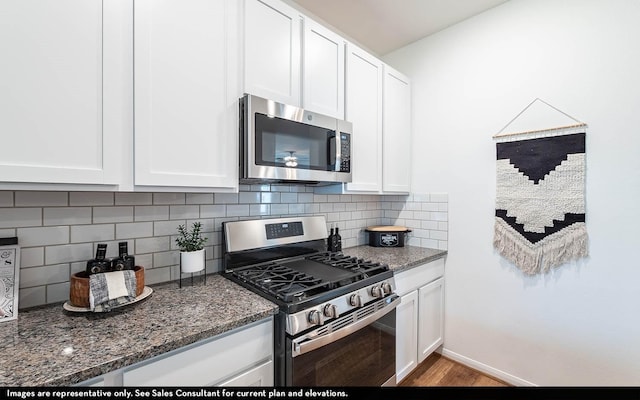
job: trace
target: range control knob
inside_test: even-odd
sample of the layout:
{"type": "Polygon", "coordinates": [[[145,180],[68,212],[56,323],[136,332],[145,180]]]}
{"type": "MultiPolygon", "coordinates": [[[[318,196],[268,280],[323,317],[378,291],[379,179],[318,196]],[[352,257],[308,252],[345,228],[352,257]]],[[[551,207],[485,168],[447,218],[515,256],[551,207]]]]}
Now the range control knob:
{"type": "Polygon", "coordinates": [[[315,325],[323,325],[324,323],[324,319],[323,315],[320,311],[314,310],[312,310],[308,315],[308,322],[315,325]]]}
{"type": "Polygon", "coordinates": [[[330,318],[338,318],[339,314],[338,310],[336,306],[331,304],[328,304],[323,307],[323,313],[325,317],[330,318]]]}
{"type": "Polygon", "coordinates": [[[383,288],[382,290],[382,285],[376,285],[371,288],[371,296],[375,298],[380,298],[384,297],[383,288]]]}
{"type": "Polygon", "coordinates": [[[392,293],[392,286],[387,282],[383,282],[381,285],[382,290],[384,295],[388,295],[392,293]]]}
{"type": "Polygon", "coordinates": [[[358,294],[352,294],[349,299],[349,304],[354,307],[361,307],[362,305],[362,300],[360,295],[358,294]]]}

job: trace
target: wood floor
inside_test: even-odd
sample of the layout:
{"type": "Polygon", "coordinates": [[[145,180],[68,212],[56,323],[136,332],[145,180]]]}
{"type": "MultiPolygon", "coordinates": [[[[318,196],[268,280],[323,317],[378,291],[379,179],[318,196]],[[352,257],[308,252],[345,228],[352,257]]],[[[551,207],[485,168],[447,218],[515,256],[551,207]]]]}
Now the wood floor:
{"type": "Polygon", "coordinates": [[[437,353],[434,353],[425,360],[408,376],[397,386],[462,386],[467,387],[476,386],[506,387],[511,385],[486,375],[480,372],[449,359],[448,359],[437,353]]]}

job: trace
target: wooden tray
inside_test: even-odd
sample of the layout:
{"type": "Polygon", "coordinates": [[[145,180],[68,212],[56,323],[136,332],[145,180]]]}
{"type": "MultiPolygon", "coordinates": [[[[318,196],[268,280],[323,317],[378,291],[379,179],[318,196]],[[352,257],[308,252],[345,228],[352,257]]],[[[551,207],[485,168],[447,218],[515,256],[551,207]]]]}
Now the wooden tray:
{"type": "MultiPolygon", "coordinates": [[[[138,302],[146,298],[153,293],[153,289],[147,286],[143,289],[142,293],[138,296],[131,302],[115,306],[110,309],[115,309],[138,302]]],[[[88,307],[80,307],[74,306],[68,302],[63,303],[63,309],[71,312],[75,312],[82,313],[91,312],[91,309],[88,307]]]]}

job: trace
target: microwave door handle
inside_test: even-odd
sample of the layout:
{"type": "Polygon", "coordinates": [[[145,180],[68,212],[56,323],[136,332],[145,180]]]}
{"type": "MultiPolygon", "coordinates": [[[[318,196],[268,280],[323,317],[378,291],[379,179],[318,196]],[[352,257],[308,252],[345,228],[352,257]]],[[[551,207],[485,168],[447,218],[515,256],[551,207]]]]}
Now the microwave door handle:
{"type": "Polygon", "coordinates": [[[336,152],[337,146],[337,136],[335,131],[328,131],[327,150],[327,166],[330,168],[327,170],[335,170],[337,163],[337,156],[336,152]]]}

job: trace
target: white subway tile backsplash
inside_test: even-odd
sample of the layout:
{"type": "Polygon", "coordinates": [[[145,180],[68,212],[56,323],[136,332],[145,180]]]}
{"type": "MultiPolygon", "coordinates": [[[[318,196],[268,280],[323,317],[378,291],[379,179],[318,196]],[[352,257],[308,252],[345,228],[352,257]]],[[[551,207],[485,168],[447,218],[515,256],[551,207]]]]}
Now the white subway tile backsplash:
{"type": "Polygon", "coordinates": [[[70,284],[67,280],[67,282],[52,284],[46,286],[46,297],[47,303],[54,303],[67,301],[69,299],[70,289],[70,284]]]}
{"type": "Polygon", "coordinates": [[[134,206],[134,219],[136,222],[149,221],[160,221],[169,219],[169,206],[164,205],[162,206],[134,206]]]}
{"type": "Polygon", "coordinates": [[[20,288],[19,293],[19,308],[27,308],[41,305],[46,304],[46,286],[36,286],[38,287],[26,288],[20,288]]]}
{"type": "Polygon", "coordinates": [[[71,243],[91,242],[100,241],[107,241],[115,239],[115,224],[98,224],[96,225],[89,225],[71,226],[71,243]]]}
{"type": "Polygon", "coordinates": [[[166,251],[153,253],[153,262],[154,268],[164,267],[169,266],[178,265],[180,261],[180,255],[179,251],[171,250],[173,251],[166,251]]]}
{"type": "Polygon", "coordinates": [[[153,222],[137,222],[135,223],[122,223],[116,224],[116,239],[124,239],[145,237],[149,237],[153,236],[153,222]]]}
{"type": "Polygon", "coordinates": [[[209,218],[226,217],[226,205],[200,205],[200,218],[209,218]]]}
{"type": "Polygon", "coordinates": [[[238,204],[239,200],[239,194],[235,193],[216,193],[214,196],[214,203],[217,204],[238,204]]]}
{"type": "Polygon", "coordinates": [[[170,281],[171,279],[171,274],[170,267],[160,267],[162,268],[145,269],[145,284],[150,285],[158,283],[170,281]]]}
{"type": "Polygon", "coordinates": [[[316,203],[305,203],[304,206],[304,210],[305,214],[316,214],[320,213],[320,205],[316,203]]]}
{"type": "Polygon", "coordinates": [[[291,214],[303,214],[305,209],[304,204],[289,204],[289,208],[288,213],[291,214]]]}
{"type": "Polygon", "coordinates": [[[10,228],[12,229],[0,229],[0,238],[3,238],[12,237],[16,236],[16,229],[10,228]]]}
{"type": "Polygon", "coordinates": [[[0,191],[0,207],[11,207],[14,205],[13,200],[14,192],[10,191],[0,191]]]}
{"type": "Polygon", "coordinates": [[[261,199],[261,193],[257,192],[240,192],[239,195],[239,203],[244,204],[255,204],[260,203],[261,199]]]}
{"type": "Polygon", "coordinates": [[[22,246],[43,246],[69,243],[69,226],[56,226],[53,227],[18,228],[17,233],[19,240],[19,244],[22,246]]]}
{"type": "Polygon", "coordinates": [[[120,207],[116,206],[117,207],[93,207],[93,223],[108,223],[131,222],[134,220],[134,207],[130,206],[124,206],[120,207]]]}
{"type": "Polygon", "coordinates": [[[44,247],[32,247],[30,248],[21,248],[20,259],[20,267],[23,268],[37,266],[42,266],[44,263],[44,247]]]}
{"type": "Polygon", "coordinates": [[[178,225],[183,225],[187,222],[184,220],[174,220],[172,221],[155,221],[153,224],[153,236],[158,236],[177,235],[178,231],[178,225]]]}
{"type": "Polygon", "coordinates": [[[0,228],[14,228],[21,227],[38,226],[42,225],[42,208],[0,208],[0,228]]]}
{"type": "Polygon", "coordinates": [[[153,193],[153,205],[163,205],[182,204],[186,204],[186,193],[153,193]]]}
{"type": "Polygon", "coordinates": [[[68,225],[91,224],[92,220],[92,207],[54,207],[52,208],[43,208],[43,225],[68,225]]]}
{"type": "Polygon", "coordinates": [[[256,216],[269,215],[271,212],[271,206],[268,204],[253,204],[251,205],[250,206],[250,215],[252,216],[256,216]]]}
{"type": "Polygon", "coordinates": [[[227,216],[231,217],[234,216],[245,216],[249,215],[249,205],[228,205],[227,208],[227,216]]]}
{"type": "Polygon", "coordinates": [[[114,192],[69,192],[69,206],[109,206],[114,205],[114,192]]]}
{"type": "Polygon", "coordinates": [[[280,203],[297,203],[298,201],[298,193],[281,193],[280,203]]]}
{"type": "MultiPolygon", "coordinates": [[[[154,254],[151,253],[147,254],[140,254],[135,256],[135,263],[137,266],[141,266],[145,268],[145,276],[146,274],[146,270],[149,269],[153,268],[153,255],[154,254]]],[[[146,284],[146,279],[145,282],[146,284]]]]}
{"type": "Polygon", "coordinates": [[[423,220],[422,222],[421,220],[421,227],[422,229],[433,230],[437,230],[438,228],[438,222],[436,221],[428,221],[423,220]]]}
{"type": "Polygon", "coordinates": [[[312,193],[299,193],[298,196],[298,202],[303,203],[313,203],[314,199],[314,194],[312,193]]]}
{"type": "Polygon", "coordinates": [[[68,263],[65,264],[49,265],[39,267],[23,268],[20,269],[20,287],[31,287],[45,285],[52,283],[56,283],[69,281],[70,275],[70,267],[68,263]]]}
{"type": "Polygon", "coordinates": [[[261,197],[261,203],[273,204],[274,203],[280,203],[281,201],[281,193],[260,193],[261,197]]]}
{"type": "Polygon", "coordinates": [[[429,231],[430,233],[429,238],[434,239],[446,241],[448,239],[447,234],[447,232],[443,231],[429,231]]]}
{"type": "Polygon", "coordinates": [[[288,214],[289,208],[288,209],[288,204],[271,204],[271,214],[274,215],[284,215],[288,214]]]}
{"type": "Polygon", "coordinates": [[[324,195],[314,194],[314,202],[317,203],[326,203],[328,198],[328,195],[324,195]]]}
{"type": "Polygon", "coordinates": [[[213,204],[213,193],[187,193],[186,196],[186,204],[213,204]]]}
{"type": "Polygon", "coordinates": [[[221,269],[222,243],[221,224],[225,221],[265,217],[305,215],[324,215],[330,225],[340,227],[344,247],[367,244],[364,228],[371,225],[405,225],[414,230],[406,243],[413,245],[447,249],[448,195],[444,193],[386,196],[362,194],[315,194],[313,188],[301,185],[259,184],[255,185],[240,185],[240,193],[136,193],[88,192],[20,192],[0,191],[0,235],[11,236],[20,234],[22,267],[26,271],[24,280],[21,284],[21,308],[66,300],[68,296],[68,275],[85,269],[87,260],[93,258],[98,243],[107,243],[107,257],[116,257],[119,241],[127,241],[130,254],[136,255],[136,264],[146,267],[145,284],[164,282],[179,277],[178,250],[175,241],[178,225],[201,221],[206,238],[207,271],[215,272],[221,269]],[[65,265],[61,273],[59,265],[65,265]]]}
{"type": "Polygon", "coordinates": [[[74,244],[51,246],[47,246],[45,249],[45,264],[57,264],[78,261],[85,261],[93,258],[94,255],[92,243],[82,243],[80,244],[74,244]]]}
{"type": "Polygon", "coordinates": [[[153,193],[123,192],[121,193],[115,193],[115,205],[149,205],[153,204],[153,193]]]}
{"type": "Polygon", "coordinates": [[[191,218],[192,219],[200,217],[200,209],[198,205],[171,205],[169,211],[169,219],[173,220],[178,219],[187,219],[191,218]]]}
{"type": "Polygon", "coordinates": [[[433,220],[438,221],[448,221],[448,213],[446,212],[433,212],[432,214],[431,212],[432,218],[433,220]]]}
{"type": "Polygon", "coordinates": [[[30,191],[17,191],[15,194],[15,207],[50,206],[68,206],[68,192],[52,192],[30,191]]]}
{"type": "Polygon", "coordinates": [[[171,249],[170,242],[170,237],[165,236],[161,237],[154,237],[150,238],[136,239],[135,247],[136,253],[144,254],[145,253],[153,253],[163,251],[167,251],[171,249]]]}

